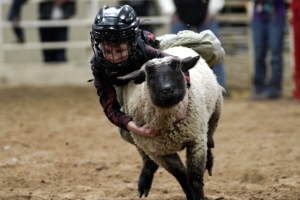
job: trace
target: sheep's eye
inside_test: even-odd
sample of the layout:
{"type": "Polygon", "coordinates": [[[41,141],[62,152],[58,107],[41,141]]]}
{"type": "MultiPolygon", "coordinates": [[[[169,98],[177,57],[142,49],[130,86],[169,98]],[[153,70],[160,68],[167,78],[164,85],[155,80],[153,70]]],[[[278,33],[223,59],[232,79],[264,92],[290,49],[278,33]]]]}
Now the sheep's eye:
{"type": "Polygon", "coordinates": [[[177,73],[180,69],[180,67],[178,65],[176,68],[177,73]]]}

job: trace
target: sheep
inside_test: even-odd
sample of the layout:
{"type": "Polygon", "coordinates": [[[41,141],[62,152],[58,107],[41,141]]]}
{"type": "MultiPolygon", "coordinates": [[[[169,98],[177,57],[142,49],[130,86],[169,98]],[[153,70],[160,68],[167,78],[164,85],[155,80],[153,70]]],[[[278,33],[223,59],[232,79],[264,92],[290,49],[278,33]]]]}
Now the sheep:
{"type": "Polygon", "coordinates": [[[214,133],[219,121],[223,103],[222,89],[217,82],[216,78],[211,69],[204,60],[194,50],[184,47],[174,47],[164,51],[170,54],[175,55],[159,59],[153,59],[144,64],[141,69],[119,78],[122,80],[135,80],[129,82],[124,88],[123,93],[124,109],[125,113],[133,117],[133,120],[139,125],[148,124],[150,128],[160,130],[160,134],[153,138],[131,134],[134,140],[137,148],[143,158],[144,164],[139,180],[138,187],[141,198],[144,193],[146,197],[150,190],[154,173],[160,165],[163,167],[177,179],[186,195],[187,200],[204,200],[203,181],[206,163],[207,153],[207,132],[214,133]],[[188,104],[187,113],[184,119],[175,123],[175,117],[177,113],[180,113],[183,107],[183,100],[186,91],[188,91],[188,104]],[[177,153],[186,148],[186,169],[177,153]],[[189,69],[191,87],[187,90],[184,74],[189,69]]]}

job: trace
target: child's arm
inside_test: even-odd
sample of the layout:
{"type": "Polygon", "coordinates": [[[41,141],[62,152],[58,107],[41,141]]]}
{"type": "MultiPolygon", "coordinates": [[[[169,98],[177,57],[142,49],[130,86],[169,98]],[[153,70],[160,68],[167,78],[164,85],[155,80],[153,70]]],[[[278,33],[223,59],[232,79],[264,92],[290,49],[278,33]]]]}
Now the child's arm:
{"type": "Polygon", "coordinates": [[[97,93],[99,97],[99,101],[107,118],[115,125],[123,129],[128,130],[127,125],[129,121],[132,121],[132,117],[129,116],[122,112],[118,101],[117,100],[116,90],[115,89],[105,78],[101,77],[100,73],[98,73],[96,69],[92,66],[93,74],[95,78],[94,80],[94,84],[97,90],[97,93]]]}

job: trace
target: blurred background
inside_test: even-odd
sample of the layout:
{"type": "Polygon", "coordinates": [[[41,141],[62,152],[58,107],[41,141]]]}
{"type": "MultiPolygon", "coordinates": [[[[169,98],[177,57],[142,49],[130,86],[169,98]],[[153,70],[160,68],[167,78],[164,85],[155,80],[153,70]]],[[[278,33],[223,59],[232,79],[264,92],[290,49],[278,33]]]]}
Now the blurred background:
{"type": "MultiPolygon", "coordinates": [[[[120,4],[123,2],[112,0],[79,0],[75,1],[75,12],[69,19],[49,20],[41,20],[39,14],[40,4],[44,0],[28,0],[22,7],[20,26],[24,29],[26,41],[22,43],[15,42],[15,37],[11,29],[12,25],[6,16],[11,5],[12,0],[0,0],[0,87],[16,86],[21,85],[33,85],[86,84],[86,81],[92,77],[89,62],[93,54],[90,44],[90,35],[91,25],[98,10],[104,5],[113,5],[120,4]],[[41,38],[39,29],[48,27],[68,27],[67,41],[51,42],[41,42],[41,38]],[[66,62],[46,62],[43,58],[43,50],[53,49],[51,48],[65,48],[66,52],[66,62]]],[[[226,53],[225,64],[225,70],[228,88],[232,91],[232,95],[249,95],[251,91],[253,71],[253,52],[251,30],[250,26],[252,1],[230,0],[226,0],[224,6],[217,16],[217,20],[219,27],[221,41],[226,53]]],[[[156,36],[170,33],[170,24],[172,15],[175,9],[172,0],[149,0],[153,6],[147,11],[149,16],[139,16],[141,20],[146,19],[151,19],[151,21],[145,21],[143,25],[151,25],[152,30],[156,36]]],[[[292,38],[290,35],[290,23],[287,23],[285,33],[286,35],[284,45],[284,69],[283,94],[287,96],[292,96],[293,84],[292,78],[293,58],[291,51],[292,38]]]]}
{"type": "MultiPolygon", "coordinates": [[[[92,24],[97,13],[102,6],[129,3],[142,9],[135,9],[141,21],[151,19],[144,22],[144,28],[151,30],[157,36],[171,33],[170,28],[174,19],[175,6],[173,2],[187,3],[193,0],[67,0],[69,3],[62,7],[64,14],[58,9],[53,7],[53,2],[61,2],[65,0],[0,0],[0,178],[0,200],[68,199],[72,200],[117,199],[121,200],[137,199],[137,179],[142,165],[140,157],[134,146],[120,139],[115,126],[108,121],[99,102],[93,83],[86,82],[93,77],[89,64],[93,54],[90,42],[90,33],[92,24]],[[12,12],[13,2],[23,3],[19,17],[12,12]]],[[[270,200],[300,200],[300,195],[300,128],[299,123],[300,115],[299,100],[296,104],[292,101],[294,86],[293,30],[290,23],[291,9],[289,9],[284,32],[283,97],[275,101],[250,101],[253,84],[253,45],[251,23],[252,9],[254,0],[225,0],[225,4],[216,17],[221,42],[226,54],[224,62],[227,84],[230,94],[229,98],[225,98],[221,122],[214,137],[216,146],[213,150],[215,161],[212,178],[205,173],[205,191],[207,200],[257,199],[270,200]]],[[[164,168],[159,168],[149,196],[146,200],[184,200],[185,196],[176,180],[164,168]]],[[[300,25],[299,20],[295,19],[294,24],[300,25]]],[[[276,2],[269,0],[256,0],[267,2],[276,2]]],[[[300,75],[300,64],[297,71],[300,75]]],[[[181,153],[183,160],[185,151],[181,153]]]]}

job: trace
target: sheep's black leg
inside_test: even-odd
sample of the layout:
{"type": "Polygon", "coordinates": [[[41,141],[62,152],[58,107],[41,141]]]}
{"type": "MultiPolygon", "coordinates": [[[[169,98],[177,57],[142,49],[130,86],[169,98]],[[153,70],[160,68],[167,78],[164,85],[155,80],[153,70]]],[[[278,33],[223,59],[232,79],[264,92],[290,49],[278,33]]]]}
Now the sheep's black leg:
{"type": "Polygon", "coordinates": [[[212,170],[214,162],[214,158],[211,150],[210,147],[207,151],[207,157],[206,168],[208,171],[209,176],[212,176],[212,170]]]}
{"type": "Polygon", "coordinates": [[[170,173],[175,177],[181,186],[186,195],[187,200],[194,200],[193,194],[188,182],[186,171],[186,170],[178,154],[171,154],[169,155],[152,157],[159,163],[159,165],[163,167],[170,173]]]}
{"type": "Polygon", "coordinates": [[[207,149],[208,147],[207,153],[207,157],[206,168],[208,171],[209,176],[212,176],[213,160],[214,158],[212,153],[211,148],[214,148],[214,144],[213,135],[210,131],[211,130],[208,130],[207,135],[207,149]]]}
{"type": "Polygon", "coordinates": [[[148,196],[152,183],[154,175],[159,166],[147,155],[146,155],[144,151],[139,148],[138,149],[138,150],[143,160],[143,167],[141,173],[139,177],[138,185],[139,197],[140,199],[143,195],[146,197],[148,196]]]}
{"type": "Polygon", "coordinates": [[[208,171],[208,173],[211,177],[212,175],[213,162],[213,158],[214,158],[212,153],[211,148],[215,148],[213,147],[215,146],[213,136],[216,129],[217,128],[220,116],[220,108],[217,103],[217,105],[215,111],[212,115],[208,123],[207,141],[207,148],[208,146],[207,155],[207,159],[206,168],[208,171]]]}
{"type": "Polygon", "coordinates": [[[192,145],[193,146],[189,145],[188,144],[186,153],[187,155],[187,173],[188,181],[191,187],[195,200],[203,200],[205,199],[204,192],[204,183],[203,179],[205,170],[206,156],[206,151],[204,147],[199,144],[198,146],[192,145]]]}

